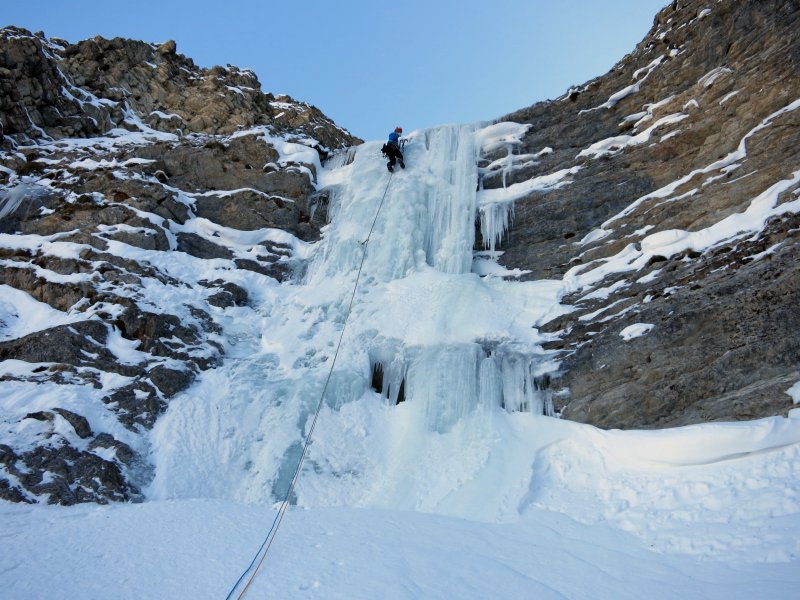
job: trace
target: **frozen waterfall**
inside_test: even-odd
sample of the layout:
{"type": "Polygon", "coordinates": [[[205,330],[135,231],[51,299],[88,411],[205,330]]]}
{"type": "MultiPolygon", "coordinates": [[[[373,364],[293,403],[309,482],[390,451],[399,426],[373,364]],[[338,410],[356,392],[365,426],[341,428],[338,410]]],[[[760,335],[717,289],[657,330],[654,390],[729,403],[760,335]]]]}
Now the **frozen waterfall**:
{"type": "MultiPolygon", "coordinates": [[[[376,162],[374,152],[362,151],[355,155],[349,176],[333,188],[332,225],[321,244],[306,285],[326,285],[326,278],[355,270],[360,260],[363,241],[384,193],[386,197],[367,254],[364,271],[368,280],[385,282],[402,278],[427,266],[442,273],[464,275],[471,271],[475,243],[476,199],[480,145],[476,143],[476,126],[452,125],[416,133],[409,138],[405,159],[413,171],[401,173],[390,182],[382,160],[376,162]]],[[[436,331],[431,331],[429,342],[420,346],[409,346],[402,338],[385,340],[380,335],[370,343],[370,360],[374,381],[376,372],[381,374],[380,386],[372,386],[395,405],[401,397],[423,405],[428,429],[444,431],[474,409],[500,406],[509,411],[553,412],[548,392],[535,378],[535,370],[540,358],[496,349],[497,343],[490,349],[473,342],[437,344],[436,331]]]]}
{"type": "Polygon", "coordinates": [[[301,505],[345,504],[431,508],[455,492],[485,464],[498,437],[498,420],[523,412],[540,415],[553,413],[545,376],[554,366],[541,349],[536,325],[560,312],[557,282],[521,282],[472,273],[478,209],[478,160],[490,134],[474,125],[452,125],[411,133],[405,149],[406,168],[390,177],[376,141],[330,161],[318,179],[330,192],[329,220],[302,282],[261,289],[260,323],[241,324],[240,339],[224,366],[204,375],[196,386],[174,400],[153,433],[155,476],[150,497],[220,496],[261,503],[282,497],[298,459],[303,437],[319,398],[343,324],[368,232],[383,201],[368,247],[360,284],[296,499],[301,505]],[[434,482],[429,471],[431,460],[436,463],[434,482]]]}
{"type": "Polygon", "coordinates": [[[357,269],[361,258],[362,246],[382,198],[386,194],[380,217],[376,224],[364,269],[366,274],[380,281],[398,279],[425,264],[445,273],[468,273],[471,269],[475,233],[476,189],[478,179],[474,127],[461,125],[428,130],[411,136],[405,151],[408,172],[399,170],[389,185],[389,174],[375,144],[365,144],[346,167],[350,172],[348,177],[332,187],[331,222],[311,269],[308,285],[320,284],[322,279],[357,269]]]}

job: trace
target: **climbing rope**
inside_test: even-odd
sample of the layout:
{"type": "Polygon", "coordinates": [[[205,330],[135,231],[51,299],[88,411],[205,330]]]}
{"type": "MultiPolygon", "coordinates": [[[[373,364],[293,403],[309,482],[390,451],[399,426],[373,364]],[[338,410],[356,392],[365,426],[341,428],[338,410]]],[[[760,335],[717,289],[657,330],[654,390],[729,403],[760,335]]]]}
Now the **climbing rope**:
{"type": "Polygon", "coordinates": [[[320,399],[305,441],[302,453],[285,497],[281,503],[279,510],[261,546],[248,567],[242,574],[227,595],[226,600],[230,600],[235,597],[239,600],[243,598],[261,567],[268,553],[289,505],[291,495],[299,478],[301,471],[324,400],[342,343],[347,323],[349,319],[365,260],[369,242],[386,196],[393,175],[390,171],[390,175],[366,240],[362,243],[363,249],[361,260],[340,336],[320,399]],[[249,577],[237,596],[233,596],[249,573],[249,577]]]}

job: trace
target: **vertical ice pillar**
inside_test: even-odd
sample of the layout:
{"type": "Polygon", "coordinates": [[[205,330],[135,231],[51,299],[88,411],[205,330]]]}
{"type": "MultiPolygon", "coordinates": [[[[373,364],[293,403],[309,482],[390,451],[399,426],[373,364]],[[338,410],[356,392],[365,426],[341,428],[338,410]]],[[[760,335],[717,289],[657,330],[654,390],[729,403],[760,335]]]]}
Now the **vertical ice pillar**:
{"type": "Polygon", "coordinates": [[[552,398],[547,378],[534,377],[535,368],[537,364],[537,357],[515,352],[505,352],[501,350],[496,358],[500,365],[499,369],[501,385],[501,398],[500,405],[508,412],[526,412],[549,415],[553,415],[552,398]]]}
{"type": "Polygon", "coordinates": [[[502,400],[502,382],[500,372],[496,358],[493,356],[489,356],[480,362],[479,373],[479,406],[483,409],[490,409],[501,406],[502,400]]]}
{"type": "Polygon", "coordinates": [[[407,393],[409,401],[424,407],[426,425],[430,431],[444,432],[448,430],[463,417],[474,410],[477,404],[478,360],[482,352],[478,344],[462,344],[458,345],[447,345],[421,348],[411,362],[407,376],[407,393]]]}
{"type": "Polygon", "coordinates": [[[443,126],[433,131],[428,143],[430,147],[428,154],[433,167],[437,173],[438,184],[433,188],[428,207],[429,220],[426,247],[427,262],[437,270],[455,274],[471,272],[475,239],[476,191],[478,178],[477,163],[477,153],[473,125],[443,126]]]}

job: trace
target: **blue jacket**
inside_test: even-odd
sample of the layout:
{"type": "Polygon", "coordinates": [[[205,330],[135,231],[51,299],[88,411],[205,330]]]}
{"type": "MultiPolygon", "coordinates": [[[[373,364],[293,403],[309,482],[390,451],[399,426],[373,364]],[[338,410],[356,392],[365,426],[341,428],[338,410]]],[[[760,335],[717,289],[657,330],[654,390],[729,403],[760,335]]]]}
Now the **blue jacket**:
{"type": "Polygon", "coordinates": [[[394,131],[389,134],[389,143],[393,143],[397,145],[399,143],[400,135],[394,131]]]}

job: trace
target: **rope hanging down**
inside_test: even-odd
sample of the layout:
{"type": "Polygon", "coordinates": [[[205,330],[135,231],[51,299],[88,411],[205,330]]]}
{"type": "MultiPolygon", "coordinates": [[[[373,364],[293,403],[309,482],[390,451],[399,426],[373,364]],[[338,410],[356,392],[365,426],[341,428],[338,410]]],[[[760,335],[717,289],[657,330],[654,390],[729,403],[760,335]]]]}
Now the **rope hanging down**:
{"type": "Polygon", "coordinates": [[[368,245],[383,204],[392,178],[391,173],[367,237],[363,244],[363,250],[360,264],[338,343],[325,384],[306,438],[301,456],[285,497],[281,503],[279,510],[262,544],[250,564],[231,589],[225,600],[230,600],[235,597],[239,600],[243,598],[260,569],[273,542],[285,514],[288,508],[291,495],[299,478],[301,471],[324,400],[332,374],[342,343],[345,331],[350,315],[366,256],[368,245]],[[241,586],[249,572],[250,576],[245,584],[241,586]],[[241,591],[236,595],[236,591],[241,587],[241,591]]]}

